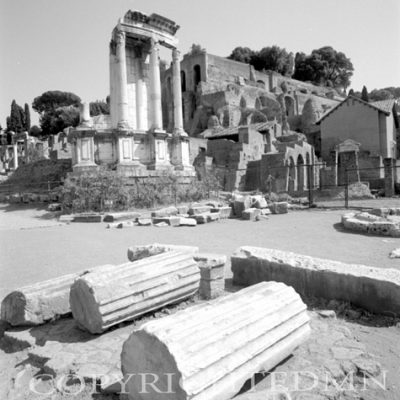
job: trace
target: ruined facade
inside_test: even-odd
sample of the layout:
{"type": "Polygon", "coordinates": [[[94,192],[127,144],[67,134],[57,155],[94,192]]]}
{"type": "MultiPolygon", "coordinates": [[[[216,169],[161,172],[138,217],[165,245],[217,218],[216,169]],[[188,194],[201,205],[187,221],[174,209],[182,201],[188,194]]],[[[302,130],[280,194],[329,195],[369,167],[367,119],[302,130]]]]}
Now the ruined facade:
{"type": "Polygon", "coordinates": [[[183,128],[179,52],[177,48],[178,41],[175,34],[179,27],[175,22],[156,14],[146,15],[137,11],[128,11],[113,30],[110,45],[110,116],[90,117],[88,103],[82,106],[80,125],[69,133],[69,139],[73,145],[72,158],[74,171],[84,171],[102,165],[114,166],[117,170],[125,175],[145,176],[158,173],[150,172],[166,169],[173,169],[192,173],[192,168],[189,162],[189,144],[188,137],[183,128]],[[169,131],[165,130],[163,124],[161,97],[160,64],[159,55],[160,45],[170,49],[172,54],[172,91],[174,123],[169,131]]]}
{"type": "MultiPolygon", "coordinates": [[[[184,127],[191,137],[191,142],[200,138],[207,139],[206,149],[199,156],[216,171],[225,190],[238,190],[271,189],[277,191],[302,192],[311,185],[318,186],[318,175],[308,169],[308,165],[315,162],[315,152],[304,135],[295,134],[294,130],[302,131],[305,124],[302,115],[304,105],[311,100],[318,116],[338,104],[341,97],[330,88],[319,87],[291,79],[271,71],[263,72],[255,71],[253,67],[247,64],[212,55],[205,52],[195,54],[185,55],[181,63],[181,72],[182,108],[184,127]]],[[[163,75],[163,108],[164,126],[172,128],[174,121],[171,83],[172,79],[172,70],[168,69],[163,75]]]]}

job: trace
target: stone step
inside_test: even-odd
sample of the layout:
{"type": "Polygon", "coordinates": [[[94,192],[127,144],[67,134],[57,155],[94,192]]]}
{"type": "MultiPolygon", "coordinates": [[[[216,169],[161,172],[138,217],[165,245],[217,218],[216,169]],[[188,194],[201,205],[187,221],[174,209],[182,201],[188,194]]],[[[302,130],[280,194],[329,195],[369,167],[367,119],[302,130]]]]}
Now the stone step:
{"type": "Polygon", "coordinates": [[[277,282],[263,282],[230,295],[189,308],[167,317],[146,323],[131,334],[124,344],[121,356],[121,366],[125,379],[129,399],[220,400],[229,400],[238,392],[245,381],[257,372],[270,370],[290,355],[308,336],[310,331],[309,320],[305,305],[293,288],[277,282]],[[131,375],[138,372],[158,376],[157,387],[147,385],[143,389],[143,381],[131,375]],[[161,392],[168,387],[172,390],[167,397],[161,392]]]}
{"type": "Polygon", "coordinates": [[[120,322],[133,319],[148,312],[182,300],[191,296],[198,290],[200,278],[199,268],[191,254],[169,251],[164,253],[121,265],[97,268],[86,274],[81,276],[73,283],[70,293],[70,304],[73,316],[80,327],[92,333],[101,333],[120,322]]]}
{"type": "Polygon", "coordinates": [[[103,221],[106,222],[114,222],[130,220],[137,221],[141,216],[141,214],[137,212],[123,212],[109,213],[104,216],[103,221]]]}

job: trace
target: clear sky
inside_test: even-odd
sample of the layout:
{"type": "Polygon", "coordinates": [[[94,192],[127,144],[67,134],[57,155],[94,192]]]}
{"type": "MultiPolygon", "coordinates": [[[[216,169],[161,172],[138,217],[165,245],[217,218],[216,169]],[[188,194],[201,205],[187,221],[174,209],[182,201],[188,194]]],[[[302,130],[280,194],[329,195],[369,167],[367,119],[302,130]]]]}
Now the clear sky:
{"type": "MultiPolygon", "coordinates": [[[[30,105],[35,97],[48,90],[70,91],[89,101],[105,98],[108,94],[108,46],[112,29],[128,9],[136,9],[149,14],[155,12],[176,21],[181,27],[177,34],[182,52],[187,52],[193,42],[200,44],[211,54],[226,56],[237,46],[246,46],[256,50],[275,44],[288,50],[309,53],[314,49],[329,45],[344,53],[352,60],[355,70],[351,86],[358,91],[365,84],[369,90],[390,86],[400,86],[400,0],[133,0],[0,0],[0,123],[4,128],[13,98],[22,106],[26,103],[30,105]]],[[[32,111],[32,120],[37,123],[37,114],[32,111]]]]}

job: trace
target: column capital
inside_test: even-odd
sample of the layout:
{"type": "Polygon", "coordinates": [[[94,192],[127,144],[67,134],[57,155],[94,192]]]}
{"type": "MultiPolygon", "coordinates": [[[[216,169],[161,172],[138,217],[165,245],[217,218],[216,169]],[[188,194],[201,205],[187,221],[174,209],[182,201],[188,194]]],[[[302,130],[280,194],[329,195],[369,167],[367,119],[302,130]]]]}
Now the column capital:
{"type": "Polygon", "coordinates": [[[117,31],[116,34],[116,41],[117,45],[120,45],[125,44],[126,35],[125,32],[121,31],[117,31]]]}
{"type": "Polygon", "coordinates": [[[179,62],[180,58],[180,54],[181,54],[180,50],[176,48],[173,48],[172,53],[172,58],[174,62],[179,62]]]}

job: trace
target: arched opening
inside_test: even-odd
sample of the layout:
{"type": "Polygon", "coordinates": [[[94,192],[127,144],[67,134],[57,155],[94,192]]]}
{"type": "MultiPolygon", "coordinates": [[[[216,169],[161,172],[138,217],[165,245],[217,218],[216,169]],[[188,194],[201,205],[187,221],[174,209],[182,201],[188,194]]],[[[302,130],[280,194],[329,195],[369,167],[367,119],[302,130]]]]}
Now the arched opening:
{"type": "Polygon", "coordinates": [[[184,71],[182,69],[181,74],[181,88],[182,92],[185,92],[186,90],[186,75],[184,71]]]}
{"type": "Polygon", "coordinates": [[[266,85],[265,87],[265,82],[262,80],[257,80],[257,86],[261,88],[265,89],[266,85]]]}
{"type": "Polygon", "coordinates": [[[304,160],[302,156],[300,154],[297,159],[297,190],[300,191],[304,191],[305,171],[304,160]]]}
{"type": "Polygon", "coordinates": [[[288,191],[290,194],[294,193],[295,189],[296,179],[296,168],[294,160],[292,157],[289,157],[288,185],[288,191]]]}
{"type": "Polygon", "coordinates": [[[285,96],[285,102],[286,114],[289,118],[290,117],[294,116],[294,102],[293,98],[289,97],[290,96],[285,96]]]}
{"type": "Polygon", "coordinates": [[[197,87],[201,80],[201,68],[198,64],[194,66],[193,71],[193,75],[194,91],[196,91],[197,87]]]}

